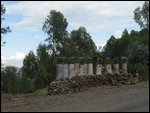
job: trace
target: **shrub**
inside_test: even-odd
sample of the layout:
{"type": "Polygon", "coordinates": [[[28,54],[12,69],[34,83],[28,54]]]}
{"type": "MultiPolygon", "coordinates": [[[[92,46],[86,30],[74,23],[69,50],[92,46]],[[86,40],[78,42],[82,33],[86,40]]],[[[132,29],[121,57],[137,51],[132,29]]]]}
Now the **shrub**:
{"type": "Polygon", "coordinates": [[[47,88],[42,88],[44,89],[39,89],[34,92],[36,95],[42,96],[46,96],[48,93],[47,88]]]}
{"type": "Polygon", "coordinates": [[[137,71],[139,74],[140,75],[139,78],[140,81],[144,81],[149,80],[149,66],[140,64],[137,69],[137,71]]]}

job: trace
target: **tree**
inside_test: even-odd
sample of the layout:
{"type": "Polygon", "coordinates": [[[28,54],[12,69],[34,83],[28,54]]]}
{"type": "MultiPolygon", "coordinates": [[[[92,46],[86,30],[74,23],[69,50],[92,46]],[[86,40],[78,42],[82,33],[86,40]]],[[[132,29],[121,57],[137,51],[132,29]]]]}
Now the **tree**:
{"type": "Polygon", "coordinates": [[[137,41],[133,42],[129,47],[128,60],[131,64],[137,65],[136,64],[138,65],[139,64],[147,64],[148,66],[149,57],[149,53],[148,46],[146,46],[143,44],[137,41]]]}
{"type": "Polygon", "coordinates": [[[108,41],[107,42],[105,46],[104,45],[105,57],[108,57],[113,58],[115,56],[114,53],[115,52],[114,47],[115,44],[114,44],[116,40],[116,38],[112,35],[108,41]]]}
{"type": "Polygon", "coordinates": [[[66,29],[68,25],[67,19],[63,17],[65,16],[60,12],[55,10],[52,10],[45,20],[44,24],[43,22],[43,26],[42,30],[46,33],[48,34],[48,38],[44,41],[48,41],[48,48],[54,56],[54,58],[57,52],[58,54],[58,52],[62,46],[64,42],[64,38],[67,36],[67,32],[66,29]]]}
{"type": "Polygon", "coordinates": [[[147,29],[141,29],[143,30],[139,31],[140,38],[140,42],[149,47],[149,30],[147,29]]]}
{"type": "Polygon", "coordinates": [[[44,41],[47,41],[48,42],[48,46],[47,47],[49,51],[51,56],[50,57],[51,73],[49,73],[49,76],[51,80],[50,81],[54,79],[56,74],[55,75],[56,69],[55,65],[56,61],[56,55],[60,53],[61,48],[63,47],[65,43],[64,41],[68,34],[66,28],[67,30],[68,23],[66,18],[64,18],[64,16],[61,12],[54,10],[52,10],[45,20],[44,24],[43,22],[43,26],[42,30],[46,33],[48,34],[48,38],[44,41]]]}
{"type": "Polygon", "coordinates": [[[134,18],[135,22],[139,24],[141,28],[145,28],[149,29],[149,1],[145,1],[142,7],[142,9],[139,7],[137,7],[134,11],[134,18]]]}
{"type": "MultiPolygon", "coordinates": [[[[11,32],[10,27],[8,25],[7,27],[1,27],[1,42],[1,46],[5,45],[5,43],[7,43],[2,41],[2,37],[3,35],[9,33],[7,32],[11,32]]],[[[1,5],[1,26],[2,26],[2,22],[5,18],[2,17],[5,13],[6,11],[6,9],[2,3],[1,5]]]]}
{"type": "Polygon", "coordinates": [[[38,63],[37,77],[36,75],[35,80],[35,88],[38,89],[43,88],[47,86],[48,86],[48,73],[46,68],[45,67],[42,63],[38,63]]]}
{"type": "Polygon", "coordinates": [[[75,45],[81,57],[82,56],[92,56],[95,51],[96,51],[96,46],[92,39],[92,38],[89,33],[88,34],[85,28],[86,27],[79,27],[79,29],[77,30],[73,30],[71,33],[71,37],[72,39],[75,43],[75,45]]]}
{"type": "Polygon", "coordinates": [[[47,48],[46,44],[39,44],[38,48],[37,49],[37,53],[38,67],[38,71],[40,70],[42,71],[38,72],[38,77],[39,76],[42,78],[38,78],[40,79],[44,79],[44,86],[48,85],[52,80],[53,80],[54,76],[53,77],[54,73],[52,69],[54,69],[52,62],[51,56],[48,54],[47,48]],[[43,78],[42,77],[43,76],[43,78]]]}
{"type": "Polygon", "coordinates": [[[12,66],[8,66],[4,67],[1,71],[1,84],[2,82],[1,87],[3,92],[10,93],[18,93],[20,89],[19,84],[20,86],[19,82],[20,84],[19,80],[20,81],[19,71],[17,71],[18,69],[16,67],[12,66]]]}
{"type": "Polygon", "coordinates": [[[37,75],[38,66],[37,61],[37,59],[33,52],[34,51],[30,51],[28,54],[28,56],[27,54],[23,61],[23,68],[22,66],[23,72],[23,79],[24,77],[27,81],[28,82],[30,83],[30,90],[31,92],[35,90],[35,79],[37,75]]]}
{"type": "Polygon", "coordinates": [[[38,61],[44,65],[46,68],[48,72],[49,66],[49,54],[48,53],[46,44],[39,44],[39,45],[36,51],[37,51],[37,57],[38,61]]]}
{"type": "Polygon", "coordinates": [[[134,73],[138,72],[140,74],[140,78],[138,79],[143,80],[148,80],[149,76],[149,50],[148,46],[145,45],[140,42],[136,41],[132,43],[132,45],[131,43],[129,47],[128,60],[128,69],[130,73],[134,73]]]}
{"type": "Polygon", "coordinates": [[[69,37],[64,39],[66,40],[63,42],[65,42],[60,51],[60,54],[57,55],[60,57],[75,57],[80,56],[80,54],[76,45],[75,41],[71,39],[73,38],[69,37]]]}
{"type": "Polygon", "coordinates": [[[120,41],[120,48],[119,46],[121,54],[119,55],[123,56],[127,56],[128,54],[128,50],[127,52],[128,46],[129,46],[131,41],[129,40],[131,40],[130,35],[127,30],[128,29],[125,29],[122,34],[120,41]]]}

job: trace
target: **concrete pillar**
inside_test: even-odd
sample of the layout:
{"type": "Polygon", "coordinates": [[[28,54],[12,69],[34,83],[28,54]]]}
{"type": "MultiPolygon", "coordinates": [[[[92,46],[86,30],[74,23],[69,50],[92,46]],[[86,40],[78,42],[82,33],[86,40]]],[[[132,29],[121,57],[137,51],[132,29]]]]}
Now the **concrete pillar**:
{"type": "Polygon", "coordinates": [[[64,71],[63,64],[56,64],[56,79],[58,80],[63,78],[64,71]]]}
{"type": "Polygon", "coordinates": [[[75,63],[74,66],[75,77],[76,75],[77,77],[80,73],[80,64],[79,63],[75,63]]]}
{"type": "Polygon", "coordinates": [[[83,65],[84,66],[84,70],[83,71],[84,75],[88,76],[86,75],[88,75],[88,70],[87,72],[88,68],[88,66],[85,62],[83,65]]]}
{"type": "Polygon", "coordinates": [[[105,64],[106,72],[106,74],[113,74],[112,71],[112,69],[111,64],[105,64]]]}
{"type": "Polygon", "coordinates": [[[64,72],[63,79],[69,78],[68,77],[68,64],[64,64],[64,72]]]}
{"type": "Polygon", "coordinates": [[[127,75],[128,71],[127,73],[127,63],[123,63],[122,66],[122,71],[123,75],[127,75]]]}
{"type": "Polygon", "coordinates": [[[102,75],[102,64],[97,64],[96,67],[96,75],[102,75]]]}
{"type": "Polygon", "coordinates": [[[120,74],[119,69],[119,64],[113,64],[113,73],[116,74],[120,74]]]}
{"type": "Polygon", "coordinates": [[[88,67],[87,72],[88,75],[93,75],[93,64],[92,63],[88,63],[87,66],[88,67]]]}
{"type": "Polygon", "coordinates": [[[69,79],[73,77],[74,75],[74,64],[69,64],[68,69],[68,75],[69,79]]]}
{"type": "Polygon", "coordinates": [[[84,68],[83,64],[80,64],[80,74],[78,75],[83,76],[84,74],[84,68]]]}
{"type": "Polygon", "coordinates": [[[110,58],[106,58],[105,60],[105,64],[106,74],[113,74],[112,71],[111,63],[112,63],[111,59],[110,58]]]}
{"type": "Polygon", "coordinates": [[[123,75],[127,75],[127,57],[121,57],[122,67],[122,71],[123,75]]]}

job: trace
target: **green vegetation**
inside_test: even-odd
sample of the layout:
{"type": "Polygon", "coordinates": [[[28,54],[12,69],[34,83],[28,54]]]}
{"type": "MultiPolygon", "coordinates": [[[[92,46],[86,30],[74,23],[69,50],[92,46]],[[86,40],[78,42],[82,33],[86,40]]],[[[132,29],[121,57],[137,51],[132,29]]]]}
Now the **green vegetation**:
{"type": "Polygon", "coordinates": [[[34,94],[40,96],[44,96],[48,95],[48,90],[47,92],[48,88],[42,88],[44,89],[39,89],[34,92],[34,94]]]}
{"type": "Polygon", "coordinates": [[[141,28],[148,28],[149,30],[149,1],[145,1],[142,7],[143,8],[137,7],[134,11],[134,17],[135,21],[139,24],[141,28]]]}
{"type": "MultiPolygon", "coordinates": [[[[70,33],[66,30],[68,25],[67,19],[64,17],[62,13],[58,11],[52,10],[45,20],[42,30],[49,36],[46,39],[47,44],[39,44],[36,54],[32,51],[29,52],[24,59],[22,68],[18,72],[16,67],[13,66],[1,67],[1,88],[3,92],[10,93],[26,93],[33,92],[37,91],[38,94],[45,94],[46,90],[37,90],[42,89],[47,87],[56,77],[55,70],[55,66],[56,62],[68,62],[69,59],[72,63],[74,61],[67,57],[82,58],[80,59],[74,59],[77,61],[83,63],[88,58],[94,58],[92,59],[95,68],[97,61],[101,63],[108,57],[112,59],[114,63],[118,63],[118,61],[120,65],[121,57],[123,56],[127,57],[128,68],[128,72],[134,74],[139,73],[140,77],[140,81],[147,80],[149,79],[149,2],[145,1],[143,5],[142,9],[138,8],[134,10],[134,17],[135,21],[139,24],[142,29],[138,31],[133,30],[129,33],[126,28],[123,32],[121,37],[117,38],[112,35],[102,50],[100,47],[98,51],[95,44],[90,35],[87,31],[85,27],[80,27],[76,30],[71,31],[70,33]],[[59,59],[59,57],[64,57],[64,59],[59,59]]],[[[1,35],[6,33],[11,30],[8,28],[1,28],[1,35]]],[[[5,9],[3,5],[1,5],[1,16],[5,13],[5,9]]],[[[108,62],[111,61],[107,58],[108,62]]],[[[123,59],[125,61],[127,60],[123,59]]],[[[94,72],[95,74],[95,69],[94,72]]]]}
{"type": "Polygon", "coordinates": [[[3,35],[8,33],[11,32],[10,27],[9,26],[5,27],[2,27],[2,23],[4,19],[5,20],[5,18],[3,18],[3,16],[6,12],[6,9],[2,3],[1,5],[1,46],[5,45],[5,43],[7,43],[2,41],[3,35]]]}

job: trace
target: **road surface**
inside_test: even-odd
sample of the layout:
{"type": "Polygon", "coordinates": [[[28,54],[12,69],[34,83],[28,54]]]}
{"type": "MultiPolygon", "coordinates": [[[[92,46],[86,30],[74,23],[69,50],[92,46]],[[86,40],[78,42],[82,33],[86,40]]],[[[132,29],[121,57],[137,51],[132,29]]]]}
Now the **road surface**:
{"type": "Polygon", "coordinates": [[[2,111],[36,111],[47,112],[45,111],[53,112],[57,112],[55,111],[62,112],[120,112],[118,111],[123,112],[123,111],[128,112],[148,112],[149,110],[149,85],[147,84],[140,84],[142,83],[134,85],[112,86],[104,86],[96,87],[88,89],[88,91],[84,91],[80,93],[71,94],[54,96],[45,96],[43,97],[39,96],[20,97],[12,97],[12,101],[8,102],[2,101],[2,103],[1,107],[2,111]]]}

